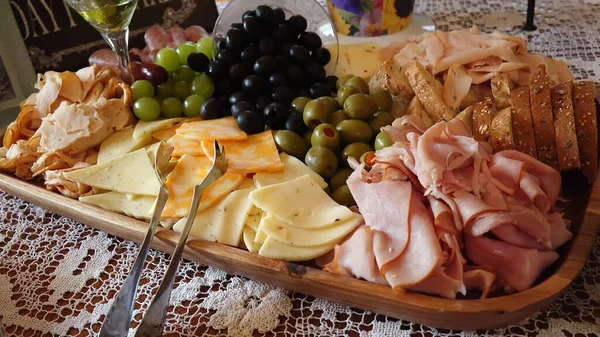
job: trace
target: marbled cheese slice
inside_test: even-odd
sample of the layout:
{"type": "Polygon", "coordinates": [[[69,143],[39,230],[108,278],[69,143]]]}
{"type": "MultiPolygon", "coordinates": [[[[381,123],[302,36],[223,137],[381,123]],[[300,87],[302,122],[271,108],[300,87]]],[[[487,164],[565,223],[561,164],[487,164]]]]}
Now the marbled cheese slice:
{"type": "Polygon", "coordinates": [[[226,140],[243,140],[247,138],[247,134],[238,128],[237,124],[233,117],[222,118],[185,123],[176,130],[176,134],[181,136],[187,139],[199,141],[226,140]]]}

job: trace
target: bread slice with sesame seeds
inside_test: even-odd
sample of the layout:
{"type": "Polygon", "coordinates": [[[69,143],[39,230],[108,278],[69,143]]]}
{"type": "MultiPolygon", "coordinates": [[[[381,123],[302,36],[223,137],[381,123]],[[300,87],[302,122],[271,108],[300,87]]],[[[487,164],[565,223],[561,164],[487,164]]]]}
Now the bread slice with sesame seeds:
{"type": "Polygon", "coordinates": [[[511,96],[510,92],[515,87],[508,73],[504,73],[492,77],[491,82],[491,88],[492,92],[496,105],[497,109],[503,109],[511,106],[511,96]]]}
{"type": "Polygon", "coordinates": [[[394,59],[390,59],[381,64],[381,65],[369,80],[369,87],[372,92],[375,89],[380,88],[388,92],[392,96],[393,104],[391,113],[396,118],[406,114],[409,103],[415,94],[403,70],[400,66],[394,59]]]}
{"type": "Polygon", "coordinates": [[[525,86],[514,88],[511,92],[511,100],[512,110],[511,108],[513,134],[515,147],[515,150],[522,152],[531,156],[537,159],[537,153],[531,112],[531,108],[529,94],[529,86],[525,86]]]}
{"type": "Polygon", "coordinates": [[[473,136],[473,113],[474,107],[472,106],[468,106],[459,113],[457,115],[455,118],[460,120],[464,123],[465,127],[470,135],[473,136]]]}
{"type": "Polygon", "coordinates": [[[552,107],[550,80],[546,73],[545,66],[538,66],[536,73],[530,75],[530,94],[531,110],[535,140],[537,149],[538,159],[550,166],[558,170],[559,169],[556,145],[556,137],[552,107]]]}
{"type": "Polygon", "coordinates": [[[473,135],[476,140],[485,142],[489,142],[490,132],[492,121],[497,111],[495,103],[493,97],[486,97],[481,101],[474,103],[473,115],[472,119],[473,125],[472,124],[473,135]]]}
{"type": "Polygon", "coordinates": [[[513,134],[511,108],[507,107],[497,112],[496,116],[492,119],[490,134],[490,141],[494,152],[497,152],[505,150],[512,150],[515,148],[514,143],[514,138],[513,134]]]}
{"type": "Polygon", "coordinates": [[[405,73],[411,86],[422,105],[434,122],[449,121],[454,118],[456,113],[451,107],[444,103],[442,95],[443,89],[442,84],[419,63],[415,61],[408,64],[405,68],[405,73]]]}
{"type": "Polygon", "coordinates": [[[551,89],[552,104],[554,119],[554,125],[556,136],[556,146],[558,158],[558,164],[561,171],[566,170],[578,169],[580,167],[579,150],[576,132],[575,121],[572,98],[573,86],[573,82],[569,81],[559,84],[551,89]]]}
{"type": "Polygon", "coordinates": [[[410,102],[410,103],[407,109],[407,114],[417,116],[421,118],[427,128],[428,128],[434,125],[434,122],[430,117],[423,107],[417,96],[414,96],[410,102]]]}
{"type": "Polygon", "coordinates": [[[598,138],[597,121],[595,101],[596,91],[594,83],[590,81],[576,81],[573,86],[573,96],[572,94],[577,140],[579,145],[579,155],[581,170],[589,182],[593,182],[597,178],[598,170],[598,138]]]}

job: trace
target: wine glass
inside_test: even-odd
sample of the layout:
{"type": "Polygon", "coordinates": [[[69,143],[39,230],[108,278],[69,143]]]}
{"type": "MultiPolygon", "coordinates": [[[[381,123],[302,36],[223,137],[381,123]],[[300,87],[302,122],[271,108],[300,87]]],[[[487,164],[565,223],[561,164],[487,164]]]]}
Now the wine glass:
{"type": "Polygon", "coordinates": [[[67,4],[75,10],[102,35],[113,51],[117,55],[121,69],[126,71],[129,63],[128,36],[130,22],[137,4],[138,0],[66,0],[67,4]]]}

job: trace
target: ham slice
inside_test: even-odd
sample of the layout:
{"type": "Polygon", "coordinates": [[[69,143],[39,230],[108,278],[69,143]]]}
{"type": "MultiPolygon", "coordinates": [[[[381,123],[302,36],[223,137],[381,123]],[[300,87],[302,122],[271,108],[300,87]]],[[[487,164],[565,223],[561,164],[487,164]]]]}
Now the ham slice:
{"type": "Polygon", "coordinates": [[[469,235],[465,235],[465,249],[467,257],[476,264],[488,266],[509,285],[518,291],[529,289],[544,269],[545,269],[558,259],[558,254],[553,251],[541,251],[534,249],[529,249],[523,248],[500,241],[491,239],[481,236],[477,237],[469,235]]]}
{"type": "Polygon", "coordinates": [[[467,290],[479,290],[482,294],[481,298],[483,299],[487,298],[490,290],[492,290],[496,276],[492,273],[488,271],[479,268],[466,271],[463,274],[463,281],[465,286],[467,290]]]}
{"type": "Polygon", "coordinates": [[[184,32],[185,36],[185,37],[187,41],[196,42],[202,38],[202,37],[206,37],[210,35],[207,32],[203,27],[195,25],[194,25],[187,27],[184,32]]]}
{"type": "Polygon", "coordinates": [[[155,50],[159,50],[166,47],[172,40],[171,36],[159,25],[155,24],[147,29],[144,38],[146,45],[150,51],[155,50]]]}
{"type": "Polygon", "coordinates": [[[390,125],[386,126],[382,128],[394,143],[401,142],[408,142],[408,134],[413,132],[419,135],[425,132],[427,128],[423,121],[419,116],[413,115],[406,115],[397,119],[390,125]]]}
{"type": "Polygon", "coordinates": [[[462,66],[457,63],[449,68],[443,86],[443,99],[446,104],[456,111],[458,110],[463,100],[467,95],[473,81],[462,66]]]}
{"type": "Polygon", "coordinates": [[[452,251],[451,256],[443,265],[438,265],[430,276],[418,284],[409,288],[411,290],[437,295],[447,298],[454,299],[457,293],[466,294],[466,288],[463,282],[463,265],[460,258],[457,256],[461,253],[452,251]]]}
{"type": "Polygon", "coordinates": [[[179,26],[172,26],[168,31],[168,33],[172,42],[175,46],[177,46],[184,43],[188,41],[185,34],[185,30],[179,26]]]}

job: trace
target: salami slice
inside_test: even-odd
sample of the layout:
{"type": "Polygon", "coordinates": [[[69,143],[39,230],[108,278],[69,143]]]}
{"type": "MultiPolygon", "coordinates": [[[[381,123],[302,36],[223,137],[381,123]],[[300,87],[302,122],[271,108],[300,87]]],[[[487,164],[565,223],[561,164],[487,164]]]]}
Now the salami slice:
{"type": "Polygon", "coordinates": [[[188,41],[186,38],[184,29],[177,25],[172,27],[167,31],[176,47],[177,46],[188,41]]]}
{"type": "Polygon", "coordinates": [[[148,28],[144,36],[144,39],[149,50],[158,50],[166,47],[172,41],[171,37],[160,25],[154,25],[148,28]]]}
{"type": "Polygon", "coordinates": [[[102,66],[108,66],[113,68],[117,68],[119,64],[118,60],[116,56],[111,49],[105,48],[104,49],[100,49],[96,51],[90,56],[88,61],[90,65],[95,64],[102,66]]]}
{"type": "Polygon", "coordinates": [[[208,36],[207,32],[203,27],[195,25],[194,25],[187,27],[184,32],[187,40],[193,42],[197,42],[200,38],[208,36]]]}

